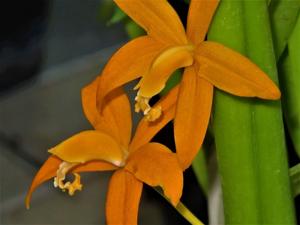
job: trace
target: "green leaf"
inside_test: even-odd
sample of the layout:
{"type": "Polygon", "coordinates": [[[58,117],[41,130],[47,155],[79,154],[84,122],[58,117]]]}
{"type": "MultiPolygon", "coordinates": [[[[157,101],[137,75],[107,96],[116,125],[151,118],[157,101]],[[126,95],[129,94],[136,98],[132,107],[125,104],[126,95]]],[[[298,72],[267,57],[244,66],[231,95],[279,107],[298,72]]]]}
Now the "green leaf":
{"type": "Polygon", "coordinates": [[[111,18],[107,23],[107,25],[112,25],[117,23],[120,22],[126,18],[127,18],[127,16],[120,8],[116,7],[114,8],[114,12],[111,18]]]}
{"type": "Polygon", "coordinates": [[[300,163],[295,166],[291,168],[290,169],[290,176],[292,184],[292,186],[294,197],[298,196],[300,193],[300,163]]]}

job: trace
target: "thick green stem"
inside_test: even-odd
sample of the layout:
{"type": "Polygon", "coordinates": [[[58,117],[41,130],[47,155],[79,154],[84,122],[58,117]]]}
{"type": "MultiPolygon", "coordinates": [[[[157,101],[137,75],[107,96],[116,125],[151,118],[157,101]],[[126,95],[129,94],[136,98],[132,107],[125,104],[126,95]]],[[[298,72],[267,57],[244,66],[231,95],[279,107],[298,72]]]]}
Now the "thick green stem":
{"type": "MultiPolygon", "coordinates": [[[[259,189],[259,200],[262,217],[261,224],[295,224],[295,220],[293,200],[290,183],[288,170],[288,166],[284,131],[280,101],[267,101],[257,100],[252,104],[253,143],[256,156],[257,174],[259,189]]],[[[277,83],[278,81],[275,55],[273,48],[272,38],[269,21],[268,9],[265,0],[251,0],[253,1],[244,0],[245,31],[247,46],[247,52],[250,59],[255,63],[277,83]]]]}
{"type": "MultiPolygon", "coordinates": [[[[243,99],[228,95],[220,91],[216,91],[214,106],[213,122],[217,153],[221,177],[224,202],[225,218],[226,224],[295,224],[293,203],[288,176],[288,169],[285,146],[280,102],[270,102],[251,99],[243,99]]],[[[277,81],[276,67],[268,18],[266,1],[249,1],[223,0],[211,26],[208,38],[221,43],[246,55],[248,54],[252,60],[266,72],[273,80],[277,81]]]]}
{"type": "MultiPolygon", "coordinates": [[[[260,220],[260,211],[258,205],[258,187],[256,177],[255,157],[253,152],[251,135],[252,131],[251,114],[249,100],[235,97],[216,89],[214,101],[213,127],[214,131],[219,168],[221,177],[226,224],[258,224],[260,220]]],[[[231,0],[222,0],[209,32],[208,39],[221,43],[235,50],[245,54],[245,39],[243,23],[243,5],[241,1],[231,0]]]]}

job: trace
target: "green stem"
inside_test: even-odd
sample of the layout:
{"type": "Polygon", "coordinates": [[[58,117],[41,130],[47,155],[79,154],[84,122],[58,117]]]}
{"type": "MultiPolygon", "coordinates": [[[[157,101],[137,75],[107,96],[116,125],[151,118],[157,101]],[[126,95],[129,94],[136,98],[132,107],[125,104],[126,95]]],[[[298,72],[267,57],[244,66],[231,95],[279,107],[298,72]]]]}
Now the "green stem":
{"type": "Polygon", "coordinates": [[[183,217],[193,225],[204,225],[198,218],[194,216],[188,208],[181,202],[179,202],[177,206],[175,208],[183,217]]]}
{"type": "MultiPolygon", "coordinates": [[[[213,123],[218,160],[221,177],[226,224],[295,224],[293,202],[288,175],[288,170],[280,101],[272,102],[250,99],[243,99],[226,94],[217,90],[214,105],[214,119],[213,123]]],[[[249,1],[223,0],[219,8],[209,32],[208,39],[217,41],[248,56],[269,75],[273,80],[277,82],[276,66],[268,18],[267,4],[266,0],[256,1],[249,1]]]]}
{"type": "MultiPolygon", "coordinates": [[[[178,206],[175,206],[170,203],[177,211],[180,214],[191,224],[194,225],[205,225],[181,202],[180,202],[176,205],[178,206]]],[[[169,202],[169,199],[163,194],[161,190],[157,188],[152,188],[163,197],[169,202]]]]}
{"type": "MultiPolygon", "coordinates": [[[[295,224],[294,206],[289,177],[285,138],[280,101],[267,101],[257,100],[252,104],[252,119],[253,129],[254,149],[256,157],[257,176],[259,187],[259,202],[262,224],[295,224]]],[[[250,59],[260,67],[263,71],[267,73],[272,80],[278,83],[276,63],[271,34],[267,4],[265,0],[251,0],[253,1],[244,0],[245,35],[247,44],[247,52],[250,59]]]]}
{"type": "MultiPolygon", "coordinates": [[[[224,207],[225,224],[259,224],[260,218],[260,210],[258,206],[258,186],[256,178],[255,156],[253,152],[251,136],[252,132],[251,113],[249,101],[248,99],[236,97],[225,93],[216,89],[215,93],[214,102],[213,127],[215,138],[219,170],[221,177],[224,207]]],[[[209,31],[208,39],[216,41],[225,45],[241,53],[246,53],[245,42],[245,37],[243,23],[243,16],[244,12],[242,2],[234,0],[222,0],[209,31]]]]}

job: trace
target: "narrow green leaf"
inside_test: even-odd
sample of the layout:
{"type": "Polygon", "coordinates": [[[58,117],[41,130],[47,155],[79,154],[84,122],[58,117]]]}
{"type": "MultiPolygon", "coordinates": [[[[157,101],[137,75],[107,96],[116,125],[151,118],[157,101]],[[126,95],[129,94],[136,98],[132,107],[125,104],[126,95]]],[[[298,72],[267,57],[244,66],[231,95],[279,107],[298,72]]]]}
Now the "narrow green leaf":
{"type": "Polygon", "coordinates": [[[297,164],[297,165],[291,168],[290,169],[290,176],[292,184],[293,191],[294,197],[298,196],[300,193],[300,164],[297,164]]]}
{"type": "Polygon", "coordinates": [[[127,15],[119,8],[115,6],[114,11],[114,12],[111,18],[107,23],[107,25],[110,25],[120,22],[126,18],[127,18],[127,15]]]}
{"type": "Polygon", "coordinates": [[[270,14],[270,18],[271,26],[273,34],[274,47],[276,55],[276,59],[278,60],[282,54],[285,48],[290,35],[296,23],[300,8],[300,0],[273,0],[269,8],[270,14]]]}

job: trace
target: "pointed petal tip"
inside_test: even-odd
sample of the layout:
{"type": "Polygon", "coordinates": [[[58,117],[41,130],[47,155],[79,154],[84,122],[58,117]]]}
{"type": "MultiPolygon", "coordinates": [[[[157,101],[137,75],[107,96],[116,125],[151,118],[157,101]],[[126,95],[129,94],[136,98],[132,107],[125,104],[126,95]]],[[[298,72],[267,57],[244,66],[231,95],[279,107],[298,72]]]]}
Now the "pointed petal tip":
{"type": "Polygon", "coordinates": [[[259,94],[258,97],[260,98],[268,100],[279,100],[281,97],[281,93],[279,89],[280,88],[276,88],[278,87],[274,85],[274,87],[273,87],[267,91],[265,92],[266,93],[260,96],[259,94]]]}
{"type": "Polygon", "coordinates": [[[281,97],[281,92],[276,86],[276,90],[275,88],[272,94],[273,94],[272,98],[273,96],[272,100],[279,100],[281,97]]]}

